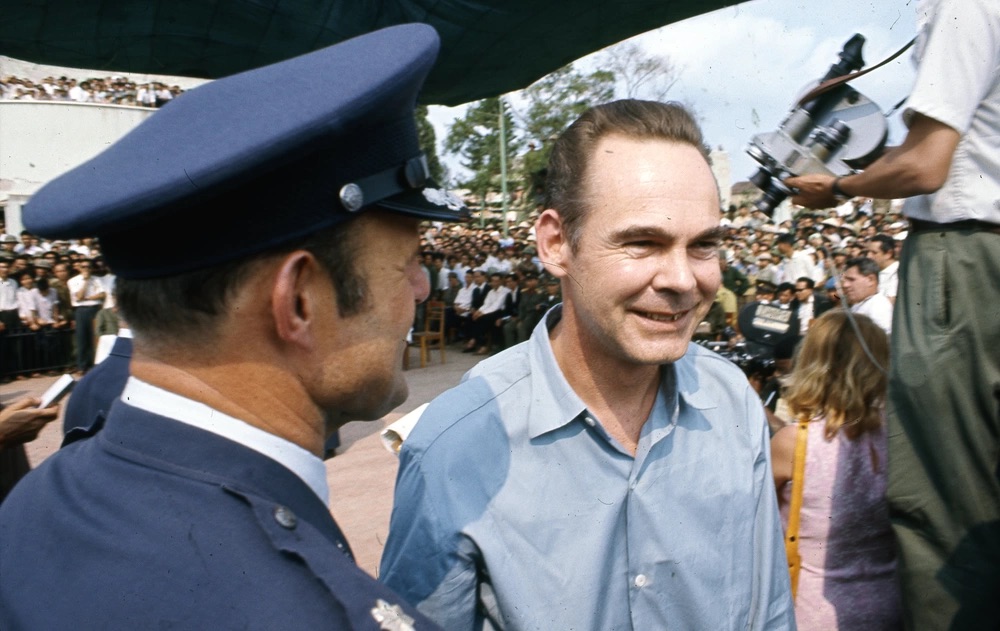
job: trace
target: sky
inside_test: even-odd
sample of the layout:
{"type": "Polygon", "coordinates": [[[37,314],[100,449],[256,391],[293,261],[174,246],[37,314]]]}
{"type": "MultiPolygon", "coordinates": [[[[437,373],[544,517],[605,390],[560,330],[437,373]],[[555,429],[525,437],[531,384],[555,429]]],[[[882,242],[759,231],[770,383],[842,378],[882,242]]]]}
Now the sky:
{"type": "MultiPolygon", "coordinates": [[[[861,33],[867,40],[863,50],[866,67],[882,61],[908,42],[915,33],[915,0],[754,0],[657,29],[633,38],[650,54],[667,56],[680,70],[679,79],[666,98],[681,102],[695,109],[710,147],[722,147],[729,155],[732,183],[748,179],[758,165],[744,151],[753,135],[775,130],[805,86],[819,79],[835,61],[844,43],[855,33],[861,33]]],[[[851,83],[886,112],[908,94],[914,75],[909,50],[893,62],[851,83]]],[[[440,142],[446,136],[447,124],[463,113],[464,106],[449,108],[433,106],[429,114],[440,142]]],[[[890,144],[900,142],[905,132],[897,113],[890,118],[890,144]]],[[[461,170],[457,162],[441,154],[451,171],[461,170]]],[[[586,68],[593,56],[578,61],[586,68]]]]}

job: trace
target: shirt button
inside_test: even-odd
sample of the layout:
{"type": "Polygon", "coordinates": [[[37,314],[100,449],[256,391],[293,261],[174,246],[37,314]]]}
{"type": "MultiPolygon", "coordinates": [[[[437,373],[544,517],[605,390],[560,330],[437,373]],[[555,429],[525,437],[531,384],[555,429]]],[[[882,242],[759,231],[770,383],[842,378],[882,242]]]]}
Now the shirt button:
{"type": "Polygon", "coordinates": [[[595,426],[595,420],[591,417],[587,416],[584,420],[587,425],[593,427],[595,426]]]}
{"type": "Polygon", "coordinates": [[[294,529],[297,525],[297,518],[291,510],[283,506],[279,505],[274,508],[273,514],[276,521],[279,525],[287,529],[294,529]]]}
{"type": "Polygon", "coordinates": [[[647,577],[643,574],[639,574],[634,578],[634,583],[635,587],[640,588],[644,587],[648,581],[647,577]]]}

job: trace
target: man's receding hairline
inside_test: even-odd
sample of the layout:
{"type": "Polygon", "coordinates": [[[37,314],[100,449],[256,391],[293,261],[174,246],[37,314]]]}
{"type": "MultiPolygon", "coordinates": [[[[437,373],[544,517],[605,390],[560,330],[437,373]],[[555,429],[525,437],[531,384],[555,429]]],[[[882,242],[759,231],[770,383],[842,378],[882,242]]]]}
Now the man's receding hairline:
{"type": "MultiPolygon", "coordinates": [[[[696,152],[706,168],[716,193],[718,211],[721,219],[722,214],[721,203],[721,189],[708,159],[697,144],[685,139],[630,134],[617,130],[611,130],[598,137],[593,144],[593,148],[583,166],[583,171],[579,176],[580,192],[575,197],[583,206],[584,211],[580,216],[581,224],[585,222],[591,208],[586,201],[594,196],[588,191],[594,174],[593,167],[594,159],[600,152],[602,143],[608,139],[617,139],[634,141],[639,144],[660,143],[682,147],[689,147],[696,152]]],[[[552,209],[558,213],[560,209],[552,209]]],[[[615,153],[611,151],[605,153],[615,153]]]]}

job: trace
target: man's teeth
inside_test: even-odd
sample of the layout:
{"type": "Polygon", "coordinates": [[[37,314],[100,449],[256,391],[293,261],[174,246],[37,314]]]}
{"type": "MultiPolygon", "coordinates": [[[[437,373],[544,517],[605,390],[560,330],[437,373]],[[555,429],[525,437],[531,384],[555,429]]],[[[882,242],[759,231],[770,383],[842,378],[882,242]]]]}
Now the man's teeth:
{"type": "Polygon", "coordinates": [[[645,315],[647,318],[652,319],[658,321],[669,322],[673,322],[678,320],[685,314],[681,313],[670,316],[666,316],[647,312],[645,315]]]}

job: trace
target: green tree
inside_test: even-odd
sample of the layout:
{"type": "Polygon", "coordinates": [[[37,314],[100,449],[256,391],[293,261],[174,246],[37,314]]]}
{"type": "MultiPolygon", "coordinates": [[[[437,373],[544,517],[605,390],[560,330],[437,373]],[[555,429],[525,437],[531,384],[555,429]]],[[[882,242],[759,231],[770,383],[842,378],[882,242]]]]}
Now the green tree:
{"type": "Polygon", "coordinates": [[[521,158],[521,176],[526,194],[522,198],[524,204],[529,207],[541,201],[544,194],[545,174],[552,143],[567,126],[588,108],[613,99],[615,92],[615,77],[613,73],[604,69],[585,74],[570,64],[547,75],[524,90],[521,95],[527,103],[523,123],[528,150],[521,158]]]}
{"type": "MultiPolygon", "coordinates": [[[[521,210],[530,209],[543,199],[547,165],[553,142],[573,120],[592,106],[613,100],[616,96],[662,100],[678,79],[680,72],[667,57],[649,55],[635,42],[625,42],[607,50],[597,58],[597,70],[588,72],[576,64],[570,64],[551,73],[507,99],[508,110],[514,105],[515,115],[506,117],[509,176],[509,182],[516,182],[525,193],[521,197],[521,210]],[[524,150],[520,153],[514,150],[518,145],[524,150]]],[[[448,154],[457,155],[461,165],[470,171],[472,175],[454,184],[468,189],[485,205],[487,194],[500,191],[499,140],[499,99],[491,98],[473,103],[462,117],[449,126],[444,148],[448,154]]]]}
{"type": "Polygon", "coordinates": [[[437,153],[436,134],[433,126],[428,118],[428,106],[419,104],[416,109],[416,117],[419,145],[426,156],[429,170],[432,178],[440,185],[444,185],[447,174],[445,167],[441,162],[437,153]]]}
{"type": "MultiPolygon", "coordinates": [[[[500,102],[498,96],[478,101],[470,106],[463,117],[454,121],[449,127],[445,142],[445,150],[459,157],[460,164],[472,173],[469,177],[458,182],[458,186],[469,189],[480,201],[481,207],[485,209],[487,196],[491,193],[499,193],[501,189],[500,176],[500,141],[499,124],[500,102]]],[[[506,144],[508,156],[514,156],[516,147],[517,130],[509,109],[505,107],[506,144]]]]}

